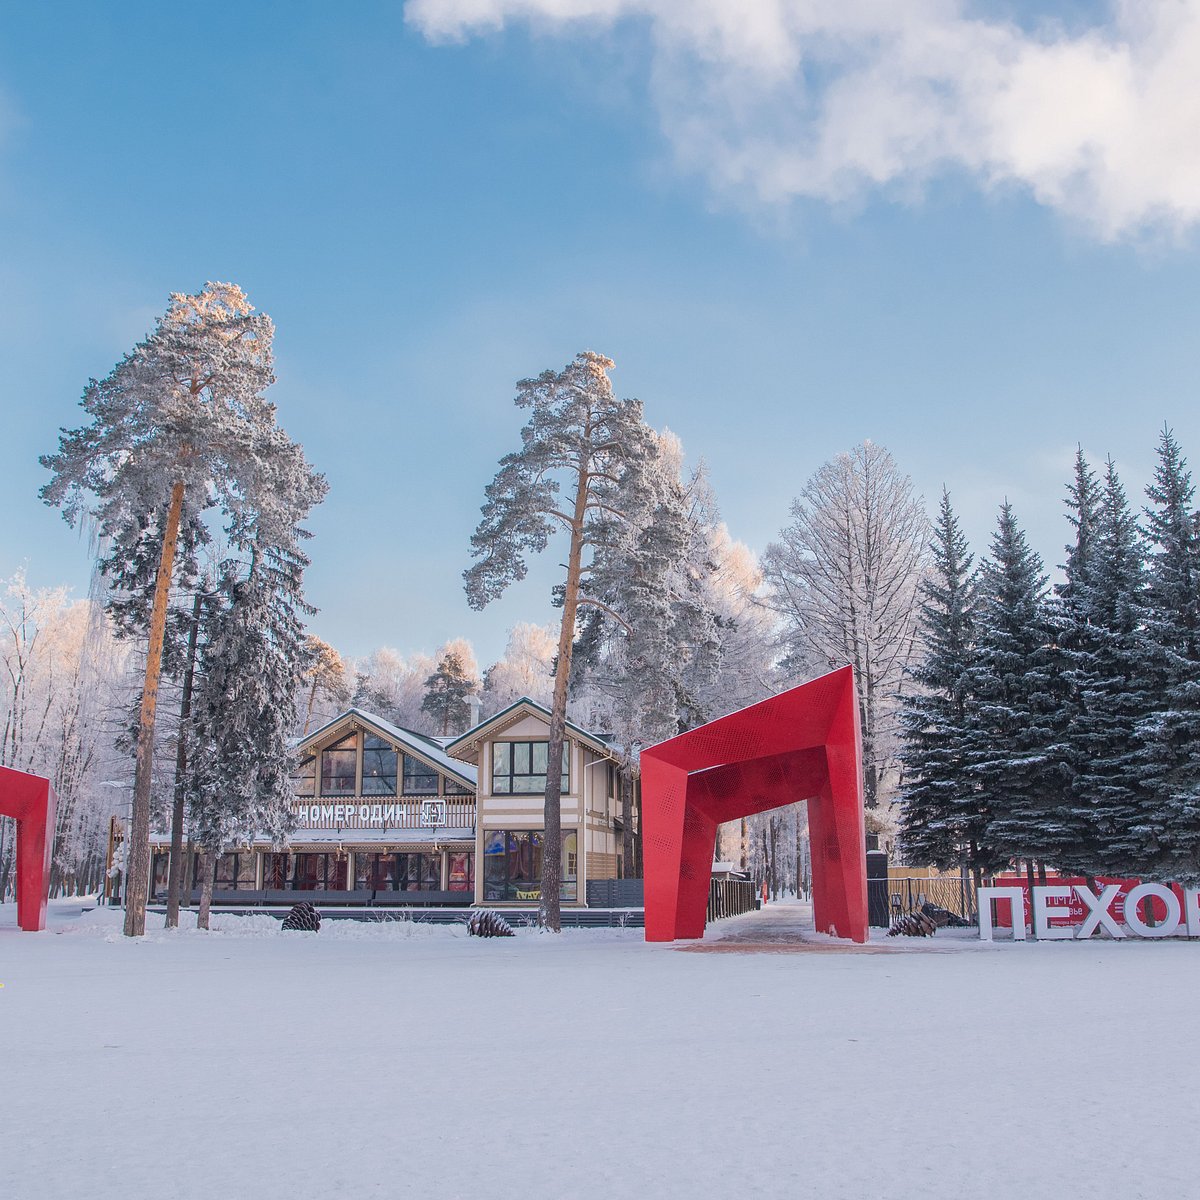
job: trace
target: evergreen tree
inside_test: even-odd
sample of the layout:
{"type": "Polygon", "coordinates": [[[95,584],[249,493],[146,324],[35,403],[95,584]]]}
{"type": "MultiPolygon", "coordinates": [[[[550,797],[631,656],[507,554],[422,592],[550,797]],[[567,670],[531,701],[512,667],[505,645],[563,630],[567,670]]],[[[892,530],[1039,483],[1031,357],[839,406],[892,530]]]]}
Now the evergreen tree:
{"type": "Polygon", "coordinates": [[[481,520],[472,538],[472,555],[479,560],[463,574],[469,604],[479,610],[528,573],[524,555],[545,550],[555,532],[564,532],[567,540],[566,577],[558,595],[562,608],[548,743],[543,868],[539,916],[543,928],[560,930],[561,856],[561,774],[571,662],[579,611],[604,602],[584,589],[584,580],[618,550],[613,530],[631,519],[620,507],[624,474],[649,453],[649,436],[640,401],[616,398],[607,372],[615,365],[601,355],[584,351],[560,372],[549,371],[518,384],[517,406],[530,409],[520,448],[502,458],[497,476],[487,488],[481,520]]]}
{"type": "Polygon", "coordinates": [[[468,671],[461,654],[452,650],[444,655],[438,663],[437,670],[426,679],[426,693],[420,708],[433,719],[441,735],[464,731],[468,725],[471,711],[469,700],[479,693],[479,681],[468,671]]]}
{"type": "Polygon", "coordinates": [[[1045,858],[1062,824],[1061,800],[1062,774],[1052,718],[1058,699],[1053,643],[1043,602],[1047,580],[1040,557],[1030,548],[1007,500],[1001,508],[989,558],[982,562],[979,575],[974,663],[969,676],[976,711],[962,752],[979,792],[979,807],[972,819],[978,841],[974,850],[974,864],[984,871],[1002,868],[1016,858],[1045,858]]]}
{"type": "Polygon", "coordinates": [[[1112,458],[1107,461],[1093,533],[1086,555],[1078,547],[1063,591],[1065,620],[1060,628],[1070,727],[1064,742],[1064,759],[1069,768],[1070,840],[1051,855],[1057,865],[1087,874],[1125,874],[1138,871],[1143,858],[1139,814],[1143,806],[1139,727],[1155,704],[1147,686],[1147,644],[1144,633],[1143,556],[1140,532],[1129,507],[1112,458]]]}
{"type": "Polygon", "coordinates": [[[1200,537],[1191,474],[1179,445],[1169,429],[1163,429],[1154,480],[1146,492],[1154,507],[1145,508],[1146,534],[1150,549],[1147,567],[1145,625],[1150,652],[1147,657],[1148,683],[1161,699],[1140,722],[1142,813],[1135,830],[1142,843],[1142,870],[1148,877],[1194,884],[1200,881],[1200,537]]]}
{"type": "Polygon", "coordinates": [[[974,710],[970,683],[975,651],[975,580],[973,558],[947,492],[944,488],[931,542],[931,568],[921,586],[920,635],[925,657],[909,672],[916,687],[903,695],[902,727],[904,732],[901,839],[907,862],[948,868],[978,862],[978,848],[986,842],[986,824],[977,783],[967,770],[974,710]]]}
{"type": "Polygon", "coordinates": [[[221,590],[224,600],[207,633],[194,705],[196,751],[190,790],[190,813],[193,836],[202,848],[204,892],[199,924],[206,928],[213,862],[225,845],[263,835],[280,842],[291,830],[293,731],[297,718],[296,698],[310,664],[303,619],[314,611],[303,599],[303,573],[309,562],[298,546],[299,524],[320,494],[313,475],[310,488],[292,496],[293,535],[280,545],[278,530],[256,525],[244,532],[237,547],[246,557],[225,562],[221,590]]]}
{"type": "MultiPolygon", "coordinates": [[[[290,442],[275,423],[275,409],[261,394],[273,382],[271,348],[274,327],[267,316],[255,313],[240,289],[231,284],[209,283],[198,295],[173,294],[167,311],[150,334],[102,380],[89,382],[81,403],[91,423],[62,434],[58,453],[41,459],[54,476],[40,493],[48,504],[61,506],[70,524],[87,513],[97,521],[102,541],[110,538],[114,554],[130,560],[145,549],[142,514],[163,511],[166,517],[153,527],[159,544],[136,746],[135,782],[128,850],[126,935],[143,935],[149,870],[149,836],[154,734],[163,649],[180,530],[190,528],[184,506],[196,513],[214,503],[229,517],[231,530],[257,513],[263,520],[271,513],[274,495],[309,473],[299,446],[290,442]]],[[[313,489],[323,493],[324,483],[314,476],[313,489]]]]}
{"type": "Polygon", "coordinates": [[[627,873],[632,873],[638,858],[634,842],[633,791],[641,749],[673,736],[711,718],[706,703],[720,664],[718,616],[708,582],[716,567],[711,554],[711,536],[718,519],[703,469],[684,480],[682,447],[672,434],[653,434],[650,453],[626,474],[620,505],[627,518],[612,529],[612,546],[620,550],[598,564],[590,581],[591,592],[604,602],[586,612],[573,658],[573,688],[576,694],[586,690],[592,699],[591,723],[601,719],[621,750],[620,781],[623,834],[623,861],[627,873]]]}
{"type": "Polygon", "coordinates": [[[1056,585],[1048,607],[1059,677],[1059,703],[1051,718],[1054,725],[1058,760],[1061,766],[1067,812],[1059,835],[1042,848],[1057,867],[1096,858],[1099,831],[1088,826],[1072,808],[1071,798],[1078,791],[1077,776],[1087,769],[1086,749],[1078,736],[1089,657],[1094,639],[1091,608],[1104,492],[1081,447],[1076,447],[1073,480],[1068,485],[1064,502],[1074,537],[1066,546],[1062,582],[1056,585]]]}

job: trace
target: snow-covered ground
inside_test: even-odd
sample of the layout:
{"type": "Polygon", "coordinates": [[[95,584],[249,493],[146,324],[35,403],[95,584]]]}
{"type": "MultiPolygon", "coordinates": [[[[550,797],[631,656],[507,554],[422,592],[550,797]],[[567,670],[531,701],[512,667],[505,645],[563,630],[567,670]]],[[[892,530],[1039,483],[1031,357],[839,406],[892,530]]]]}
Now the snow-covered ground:
{"type": "Polygon", "coordinates": [[[478,941],[457,928],[327,922],[319,934],[285,934],[271,917],[217,917],[215,932],[156,932],[135,943],[119,936],[119,913],[55,906],[47,934],[19,934],[11,906],[0,907],[0,1190],[5,1200],[189,1198],[397,1197],[556,1200],[599,1197],[934,1197],[1168,1197],[1196,1195],[1199,944],[1189,941],[983,944],[964,936],[873,944],[867,952],[697,953],[643,943],[640,931],[582,931],[478,941]]]}

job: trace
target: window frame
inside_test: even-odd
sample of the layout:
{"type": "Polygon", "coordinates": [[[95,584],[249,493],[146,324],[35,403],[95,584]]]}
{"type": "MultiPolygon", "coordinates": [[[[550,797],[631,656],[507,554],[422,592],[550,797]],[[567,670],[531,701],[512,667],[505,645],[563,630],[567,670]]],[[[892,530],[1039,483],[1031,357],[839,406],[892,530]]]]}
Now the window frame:
{"type": "MultiPolygon", "coordinates": [[[[541,839],[540,845],[544,854],[545,829],[503,829],[489,828],[484,831],[482,863],[483,877],[483,902],[488,903],[528,904],[537,903],[537,899],[516,897],[511,865],[514,856],[510,840],[516,837],[528,836],[531,840],[536,836],[541,839]],[[501,856],[504,864],[504,875],[502,883],[503,895],[495,895],[498,880],[489,878],[489,861],[493,862],[501,856]],[[488,840],[498,834],[504,847],[503,856],[487,853],[488,840]]],[[[563,843],[561,849],[562,862],[560,878],[562,882],[561,900],[576,903],[579,897],[580,831],[573,827],[562,830],[563,843]],[[575,878],[568,884],[565,867],[568,850],[568,838],[574,838],[575,878]]],[[[537,879],[537,890],[540,898],[540,873],[537,879]]],[[[534,890],[528,887],[522,890],[534,890]]]]}
{"type": "Polygon", "coordinates": [[[405,752],[400,767],[401,774],[400,778],[403,796],[426,798],[439,796],[440,792],[442,775],[438,769],[417,756],[405,752]],[[434,781],[434,786],[432,790],[417,790],[410,788],[408,781],[411,778],[425,778],[431,776],[434,781]],[[407,769],[410,761],[420,767],[421,771],[411,772],[407,769]]]}
{"type": "Polygon", "coordinates": [[[361,789],[359,794],[363,796],[395,796],[399,778],[401,751],[388,739],[369,732],[364,732],[361,745],[361,789]],[[388,752],[393,756],[393,771],[391,775],[368,775],[368,754],[385,756],[388,752]],[[368,779],[381,781],[385,783],[390,779],[391,790],[368,790],[368,779]],[[369,746],[368,741],[376,741],[379,745],[369,746]]]}
{"type": "MultiPolygon", "coordinates": [[[[361,739],[357,730],[320,750],[319,794],[321,798],[342,798],[359,794],[359,766],[361,751],[361,739]],[[326,756],[334,754],[344,755],[349,754],[353,755],[354,768],[352,776],[352,787],[348,790],[329,790],[326,786],[326,756]],[[353,746],[347,746],[346,742],[352,742],[353,746]]],[[[345,777],[339,774],[336,778],[345,777]]]]}
{"type": "MultiPolygon", "coordinates": [[[[548,778],[547,770],[535,771],[535,747],[546,747],[548,756],[548,739],[513,739],[493,742],[491,748],[491,795],[529,796],[544,795],[548,778]],[[515,790],[514,782],[518,779],[529,779],[536,780],[541,778],[541,791],[528,789],[515,790]],[[528,750],[527,758],[528,770],[517,771],[518,748],[528,750]],[[502,751],[507,763],[507,770],[498,773],[499,758],[502,751]],[[500,789],[497,785],[497,779],[508,779],[508,787],[500,789]]],[[[564,738],[561,795],[571,795],[571,741],[564,738]]]]}

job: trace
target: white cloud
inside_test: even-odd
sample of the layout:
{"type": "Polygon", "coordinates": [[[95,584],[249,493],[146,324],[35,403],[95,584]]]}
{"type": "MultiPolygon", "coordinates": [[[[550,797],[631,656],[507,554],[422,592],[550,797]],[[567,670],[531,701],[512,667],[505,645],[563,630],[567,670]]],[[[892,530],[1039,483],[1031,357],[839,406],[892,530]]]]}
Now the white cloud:
{"type": "Polygon", "coordinates": [[[1152,227],[1179,234],[1200,220],[1200,0],[1116,0],[1090,29],[1070,32],[1050,23],[1033,30],[978,16],[964,0],[407,0],[406,18],[431,41],[458,40],[524,21],[539,31],[582,34],[622,22],[640,23],[654,43],[653,91],[664,130],[684,168],[701,172],[716,190],[743,203],[777,204],[804,197],[839,202],[875,189],[906,190],[950,169],[966,170],[986,189],[1016,185],[1029,191],[1039,202],[1086,223],[1099,236],[1110,240],[1152,227]]]}

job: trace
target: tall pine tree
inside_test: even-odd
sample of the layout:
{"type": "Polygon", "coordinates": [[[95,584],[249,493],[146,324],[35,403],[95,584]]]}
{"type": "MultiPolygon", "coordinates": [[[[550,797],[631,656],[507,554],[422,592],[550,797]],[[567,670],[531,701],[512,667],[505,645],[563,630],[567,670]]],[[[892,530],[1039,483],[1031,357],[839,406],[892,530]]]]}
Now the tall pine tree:
{"type": "Polygon", "coordinates": [[[562,606],[547,752],[543,865],[539,918],[542,927],[558,932],[561,924],[561,778],[571,662],[580,610],[604,605],[586,586],[595,570],[620,549],[614,530],[635,518],[621,507],[625,475],[650,452],[650,436],[640,401],[615,397],[608,374],[613,361],[591,351],[581,353],[560,372],[549,371],[518,384],[517,406],[531,410],[521,434],[522,448],[505,455],[493,483],[488,485],[480,523],[472,538],[472,554],[477,560],[463,575],[469,605],[480,610],[528,572],[524,555],[545,550],[555,532],[566,534],[566,575],[558,595],[562,606]]]}

